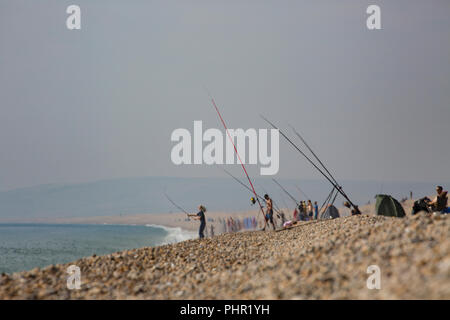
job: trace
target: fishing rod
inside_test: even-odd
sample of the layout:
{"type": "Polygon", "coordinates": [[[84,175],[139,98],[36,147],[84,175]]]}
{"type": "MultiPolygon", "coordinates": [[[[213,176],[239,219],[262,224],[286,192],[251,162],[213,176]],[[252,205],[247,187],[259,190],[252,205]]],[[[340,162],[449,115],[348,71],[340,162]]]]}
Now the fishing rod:
{"type": "Polygon", "coordinates": [[[323,208],[324,210],[324,206],[325,208],[329,202],[329,201],[331,197],[334,192],[335,188],[333,187],[331,191],[328,195],[327,197],[322,204],[319,210],[319,213],[323,213],[322,210],[323,208]]]}
{"type": "MultiPolygon", "coordinates": [[[[331,173],[320,159],[302,136],[293,126],[289,125],[293,131],[300,139],[319,163],[322,167],[328,174],[329,176],[335,183],[344,194],[345,192],[337,181],[331,173]]],[[[324,205],[326,201],[327,203],[324,210],[325,212],[326,207],[330,204],[330,200],[332,205],[334,203],[338,194],[338,192],[337,191],[332,201],[331,200],[332,194],[335,189],[335,187],[333,187],[332,191],[327,199],[324,203],[324,205]]],[[[322,204],[321,211],[323,207],[323,205],[322,204]]]]}
{"type": "MultiPolygon", "coordinates": [[[[262,186],[260,184],[259,187],[264,193],[264,194],[268,194],[267,190],[262,186]]],[[[258,185],[257,186],[258,188],[258,185]]]]}
{"type": "Polygon", "coordinates": [[[290,208],[289,207],[286,201],[282,192],[280,192],[280,196],[282,200],[284,205],[285,205],[286,209],[290,208]]]}
{"type": "Polygon", "coordinates": [[[349,203],[352,207],[359,211],[359,210],[356,205],[352,202],[339,185],[332,181],[330,177],[326,174],[301,150],[285,135],[282,131],[266,118],[265,117],[261,115],[261,118],[264,120],[274,128],[277,129],[282,136],[299,152],[321,173],[336,189],[349,203]]]}
{"type": "MultiPolygon", "coordinates": [[[[251,188],[250,188],[240,180],[234,176],[229,172],[227,170],[223,169],[223,171],[235,180],[241,185],[251,192],[252,194],[252,192],[251,188]]],[[[275,203],[273,201],[274,208],[277,213],[281,213],[281,211],[275,203]]],[[[258,193],[257,196],[260,200],[265,201],[265,199],[261,196],[258,193]]]]}
{"type": "Polygon", "coordinates": [[[295,186],[300,193],[308,199],[312,199],[307,195],[305,194],[299,186],[295,185],[295,186]]]}
{"type": "MultiPolygon", "coordinates": [[[[281,213],[281,210],[273,199],[272,198],[272,203],[274,208],[277,213],[281,213]]],[[[267,191],[264,187],[260,186],[260,187],[265,194],[266,194],[270,193],[268,192],[267,191]]]]}
{"type": "MultiPolygon", "coordinates": [[[[300,138],[303,143],[320,164],[324,170],[328,173],[330,177],[335,183],[338,187],[339,190],[343,192],[340,192],[346,194],[345,192],[337,181],[331,173],[316,154],[315,153],[305,140],[300,134],[294,127],[290,126],[295,134],[300,138]]],[[[358,207],[355,207],[355,206],[349,199],[347,195],[346,198],[353,207],[355,208],[356,212],[360,212],[358,207]]],[[[338,193],[336,191],[336,194],[333,199],[332,203],[333,205],[335,201],[338,193]]],[[[326,207],[330,203],[331,197],[329,198],[326,207]]],[[[334,189],[335,188],[331,189],[334,190],[334,189]]]]}
{"type": "Polygon", "coordinates": [[[331,179],[335,182],[335,184],[339,186],[339,184],[337,181],[326,167],[320,159],[308,144],[305,140],[300,134],[293,126],[289,125],[292,129],[295,134],[300,138],[303,143],[308,149],[311,153],[316,159],[322,167],[328,174],[331,179]]]}
{"type": "Polygon", "coordinates": [[[174,202],[164,191],[164,194],[169,201],[177,208],[188,215],[189,215],[189,213],[181,207],[174,202]]]}
{"type": "Polygon", "coordinates": [[[213,97],[211,95],[211,101],[223,125],[231,143],[232,143],[235,152],[241,164],[243,170],[247,177],[249,183],[251,187],[253,194],[254,194],[260,208],[262,214],[264,218],[264,224],[265,222],[264,230],[267,225],[267,220],[265,216],[263,208],[257,194],[255,190],[252,182],[249,176],[241,158],[238,152],[235,144],[223,119],[215,102],[213,97]]]}
{"type": "MultiPolygon", "coordinates": [[[[319,158],[305,140],[300,134],[300,133],[296,131],[294,127],[290,126],[294,132],[301,140],[304,144],[317,160],[335,183],[339,188],[340,191],[342,191],[341,194],[346,194],[342,187],[337,181],[331,173],[319,158]]],[[[348,196],[345,196],[351,206],[353,206],[357,213],[360,213],[359,208],[352,203],[349,199],[348,196]]],[[[331,202],[333,205],[337,197],[338,193],[336,192],[335,196],[331,202]]],[[[330,198],[328,201],[332,200],[330,198]]]]}
{"type": "Polygon", "coordinates": [[[332,201],[331,200],[331,205],[334,205],[336,199],[338,195],[338,192],[336,192],[334,197],[332,201]]]}
{"type": "MultiPolygon", "coordinates": [[[[240,180],[234,176],[229,172],[227,170],[223,169],[223,171],[235,180],[241,185],[251,192],[252,193],[253,193],[251,188],[249,187],[240,180]]],[[[256,194],[257,197],[263,201],[264,201],[264,198],[258,194],[256,194]]]]}
{"type": "MultiPolygon", "coordinates": [[[[329,176],[333,181],[341,190],[341,191],[345,193],[340,185],[328,169],[313,150],[302,136],[293,126],[289,125],[293,131],[297,136],[303,143],[319,163],[322,167],[328,174],[329,176]]],[[[325,200],[326,204],[325,209],[330,203],[334,204],[335,201],[338,193],[336,192],[332,202],[331,200],[333,192],[335,189],[335,187],[333,187],[332,191],[329,195],[327,199],[325,200]]],[[[321,211],[323,207],[322,205],[321,209],[321,211]]]]}
{"type": "Polygon", "coordinates": [[[298,207],[299,205],[299,204],[293,196],[280,184],[273,178],[272,179],[286,194],[295,202],[298,207]]]}
{"type": "MultiPolygon", "coordinates": [[[[333,194],[336,189],[337,188],[333,187],[325,200],[322,204],[319,211],[320,215],[322,215],[325,211],[330,203],[330,201],[333,196],[333,194]],[[323,212],[322,210],[323,208],[323,212]]],[[[336,191],[336,195],[338,194],[336,191]]],[[[333,201],[334,203],[334,200],[333,201]]]]}
{"type": "MultiPolygon", "coordinates": [[[[323,168],[329,175],[330,177],[335,183],[338,187],[338,188],[344,196],[355,209],[358,212],[360,212],[358,208],[351,202],[345,192],[337,181],[331,173],[316,154],[315,153],[305,140],[296,129],[292,126],[290,126],[295,134],[300,138],[303,143],[320,164],[323,168]]],[[[334,204],[335,201],[338,193],[337,192],[331,203],[334,204]]],[[[328,201],[332,200],[330,198],[328,201]]],[[[327,207],[329,203],[330,202],[328,202],[327,207]]]]}

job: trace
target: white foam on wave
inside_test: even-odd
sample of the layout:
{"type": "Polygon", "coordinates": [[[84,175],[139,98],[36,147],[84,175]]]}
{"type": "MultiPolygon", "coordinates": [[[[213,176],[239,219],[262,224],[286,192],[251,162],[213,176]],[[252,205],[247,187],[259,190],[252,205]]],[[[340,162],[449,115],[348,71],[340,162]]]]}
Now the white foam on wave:
{"type": "Polygon", "coordinates": [[[198,236],[196,232],[184,230],[182,228],[178,227],[168,227],[160,225],[148,224],[144,225],[148,227],[159,228],[164,230],[168,233],[167,234],[163,240],[159,243],[156,245],[160,245],[174,243],[192,239],[198,236]]]}

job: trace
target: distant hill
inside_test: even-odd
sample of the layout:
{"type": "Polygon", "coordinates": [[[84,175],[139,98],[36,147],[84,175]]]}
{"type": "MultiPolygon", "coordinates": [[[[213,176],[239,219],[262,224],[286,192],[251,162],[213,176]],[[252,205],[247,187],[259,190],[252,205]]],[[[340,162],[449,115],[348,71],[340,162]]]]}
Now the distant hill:
{"type": "MultiPolygon", "coordinates": [[[[60,185],[45,185],[0,192],[0,222],[14,222],[31,221],[42,218],[58,218],[100,216],[125,214],[179,212],[163,195],[164,190],[180,205],[189,211],[194,211],[200,203],[204,204],[212,211],[220,210],[225,211],[250,209],[250,200],[251,194],[231,178],[183,178],[161,177],[145,177],[141,178],[126,178],[78,184],[60,185]]],[[[432,194],[436,183],[423,183],[393,182],[385,183],[366,181],[342,181],[345,190],[354,201],[362,205],[369,201],[374,202],[374,195],[381,192],[391,194],[399,199],[408,195],[410,190],[414,191],[414,197],[432,194]]],[[[295,187],[296,183],[307,195],[321,204],[331,189],[327,181],[311,180],[297,180],[281,179],[278,181],[286,187],[293,196],[300,197],[300,193],[295,187]]],[[[258,192],[262,194],[268,192],[280,207],[293,206],[293,202],[268,178],[255,179],[255,186],[258,192]]],[[[338,198],[340,206],[343,198],[338,198]]]]}

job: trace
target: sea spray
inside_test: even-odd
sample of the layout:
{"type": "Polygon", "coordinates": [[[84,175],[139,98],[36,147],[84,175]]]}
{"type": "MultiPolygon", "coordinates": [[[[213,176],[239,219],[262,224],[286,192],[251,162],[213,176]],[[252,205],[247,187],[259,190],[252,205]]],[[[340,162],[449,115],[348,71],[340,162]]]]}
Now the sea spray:
{"type": "Polygon", "coordinates": [[[174,243],[191,239],[197,237],[197,233],[192,231],[183,230],[182,228],[178,227],[169,227],[158,225],[150,224],[146,224],[147,228],[148,227],[163,229],[167,234],[166,236],[159,245],[174,243]]]}

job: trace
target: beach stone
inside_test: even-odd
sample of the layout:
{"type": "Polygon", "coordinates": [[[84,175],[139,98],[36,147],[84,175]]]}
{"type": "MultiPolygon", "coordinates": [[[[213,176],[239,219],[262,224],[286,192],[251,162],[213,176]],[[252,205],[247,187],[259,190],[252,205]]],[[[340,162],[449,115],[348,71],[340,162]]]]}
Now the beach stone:
{"type": "Polygon", "coordinates": [[[278,232],[270,231],[250,231],[224,234],[203,240],[194,239],[168,245],[129,250],[104,256],[95,255],[66,264],[0,276],[0,299],[450,299],[450,220],[442,215],[436,216],[424,213],[402,218],[364,215],[301,223],[294,228],[278,232]],[[68,290],[66,286],[66,268],[73,263],[82,269],[82,290],[68,290]],[[367,267],[374,264],[379,266],[382,273],[382,290],[367,290],[367,267]]]}

